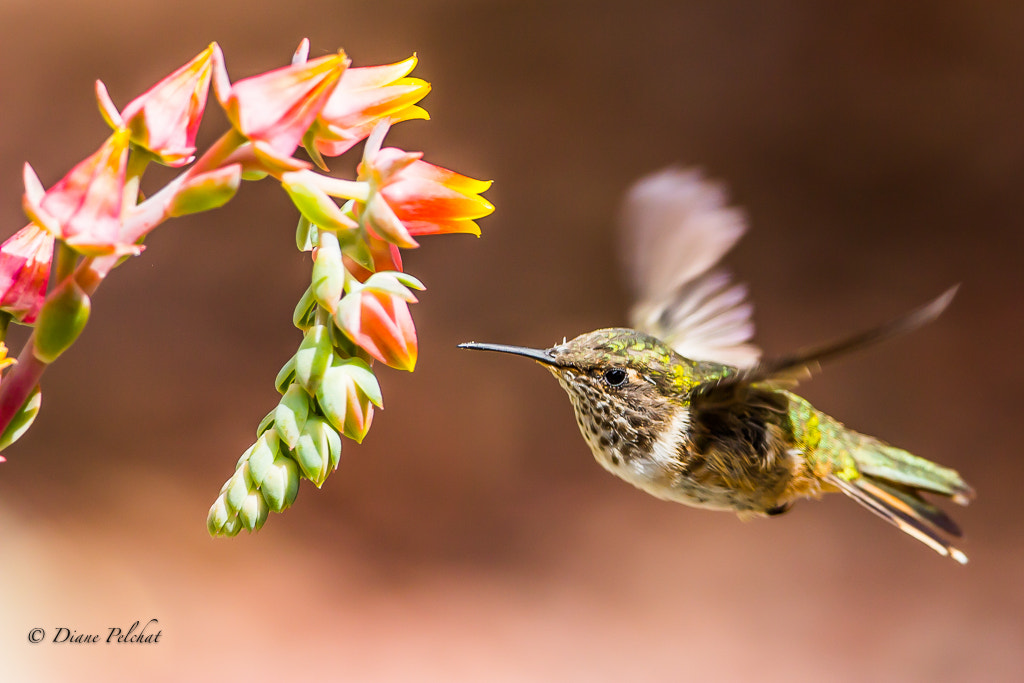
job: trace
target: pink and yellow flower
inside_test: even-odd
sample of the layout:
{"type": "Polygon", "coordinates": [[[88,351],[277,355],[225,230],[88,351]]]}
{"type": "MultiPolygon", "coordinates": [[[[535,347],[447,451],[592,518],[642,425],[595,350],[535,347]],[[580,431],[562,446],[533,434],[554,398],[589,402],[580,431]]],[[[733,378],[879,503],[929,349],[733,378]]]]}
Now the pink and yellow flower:
{"type": "Polygon", "coordinates": [[[396,369],[412,371],[416,362],[418,350],[418,343],[414,323],[406,301],[386,293],[374,291],[359,293],[360,325],[354,330],[345,330],[351,339],[373,357],[396,369]]]}
{"type": "Polygon", "coordinates": [[[139,254],[141,246],[124,242],[121,215],[130,132],[123,127],[115,131],[94,154],[78,164],[49,190],[45,191],[34,171],[27,163],[24,169],[25,192],[22,206],[31,220],[82,254],[90,256],[139,254]]]}
{"type": "Polygon", "coordinates": [[[251,141],[257,157],[271,168],[282,170],[293,170],[309,166],[305,163],[291,157],[306,132],[323,109],[349,63],[343,52],[284,67],[241,80],[233,84],[229,81],[220,50],[214,45],[213,58],[213,82],[216,95],[234,128],[251,141]]]}
{"type": "Polygon", "coordinates": [[[12,315],[16,319],[26,324],[32,324],[35,320],[45,297],[54,249],[54,236],[34,223],[30,223],[0,245],[0,309],[12,315]]]}
{"type": "Polygon", "coordinates": [[[474,179],[423,161],[421,152],[409,153],[396,148],[379,148],[387,125],[381,124],[367,142],[363,160],[358,169],[358,179],[368,183],[371,189],[366,204],[357,204],[357,214],[365,225],[381,237],[402,247],[419,246],[413,236],[448,233],[467,233],[479,235],[480,231],[474,220],[493,213],[494,206],[479,195],[490,187],[491,182],[474,179]]]}
{"type": "Polygon", "coordinates": [[[194,159],[196,135],[205,109],[212,69],[213,54],[217,47],[215,43],[132,101],[119,114],[101,80],[96,82],[96,93],[102,115],[114,129],[126,127],[131,131],[131,142],[155,155],[162,163],[174,167],[186,165],[194,159]]]}
{"type": "Polygon", "coordinates": [[[416,362],[418,351],[418,342],[415,327],[407,304],[417,300],[408,287],[423,288],[420,282],[408,274],[393,272],[378,272],[368,278],[366,282],[353,288],[341,299],[334,316],[335,323],[346,336],[371,356],[393,368],[412,371],[416,362]]]}
{"type": "Polygon", "coordinates": [[[427,112],[416,104],[430,92],[430,84],[422,79],[406,77],[417,64],[417,58],[413,56],[398,63],[369,67],[349,68],[342,76],[339,83],[307,134],[304,144],[314,158],[318,155],[333,157],[341,155],[370,134],[377,123],[383,119],[396,123],[407,120],[429,118],[427,112]]]}

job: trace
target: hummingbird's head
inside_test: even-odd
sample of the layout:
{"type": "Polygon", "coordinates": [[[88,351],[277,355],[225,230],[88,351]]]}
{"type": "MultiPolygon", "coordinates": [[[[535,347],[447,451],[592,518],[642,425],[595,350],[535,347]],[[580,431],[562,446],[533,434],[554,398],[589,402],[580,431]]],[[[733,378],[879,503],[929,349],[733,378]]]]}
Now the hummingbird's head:
{"type": "Polygon", "coordinates": [[[656,438],[659,429],[670,421],[679,403],[681,394],[693,381],[693,362],[681,357],[656,338],[625,328],[608,328],[587,333],[547,349],[475,343],[461,344],[461,348],[493,351],[523,356],[541,363],[557,378],[571,398],[581,430],[593,446],[609,447],[606,441],[618,449],[623,441],[630,447],[643,448],[656,438]]]}

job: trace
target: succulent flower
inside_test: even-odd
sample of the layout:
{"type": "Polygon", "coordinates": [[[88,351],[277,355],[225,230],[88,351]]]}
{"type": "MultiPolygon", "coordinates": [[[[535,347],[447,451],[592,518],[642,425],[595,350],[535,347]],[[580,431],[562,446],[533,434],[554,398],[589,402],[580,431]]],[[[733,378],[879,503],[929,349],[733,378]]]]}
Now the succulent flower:
{"type": "Polygon", "coordinates": [[[77,165],[50,189],[45,190],[30,165],[26,163],[24,169],[25,194],[22,205],[31,220],[52,234],[59,236],[68,246],[87,256],[139,254],[142,246],[125,242],[121,216],[130,131],[121,127],[113,133],[96,152],[77,165]]]}
{"type": "Polygon", "coordinates": [[[349,61],[343,52],[283,67],[230,84],[220,49],[214,46],[213,57],[213,80],[215,93],[234,128],[252,142],[255,155],[271,169],[294,170],[309,165],[291,157],[337,85],[349,61]]]}
{"type": "Polygon", "coordinates": [[[212,70],[213,53],[217,47],[214,43],[187,63],[160,81],[147,91],[134,99],[119,114],[101,80],[96,81],[96,93],[101,112],[113,129],[129,128],[132,144],[153,154],[161,163],[174,167],[184,166],[194,160],[196,135],[205,109],[212,70]]]}
{"type": "Polygon", "coordinates": [[[341,80],[305,137],[304,144],[314,158],[319,155],[334,157],[342,154],[369,135],[380,120],[387,120],[394,124],[405,120],[430,118],[427,112],[416,104],[430,91],[430,84],[422,79],[406,77],[417,64],[417,58],[413,56],[398,63],[380,66],[348,68],[342,76],[341,80]]]}
{"type": "Polygon", "coordinates": [[[54,235],[34,223],[30,223],[6,240],[0,247],[0,309],[12,315],[15,319],[29,325],[34,322],[42,305],[46,292],[54,249],[54,235]]]}

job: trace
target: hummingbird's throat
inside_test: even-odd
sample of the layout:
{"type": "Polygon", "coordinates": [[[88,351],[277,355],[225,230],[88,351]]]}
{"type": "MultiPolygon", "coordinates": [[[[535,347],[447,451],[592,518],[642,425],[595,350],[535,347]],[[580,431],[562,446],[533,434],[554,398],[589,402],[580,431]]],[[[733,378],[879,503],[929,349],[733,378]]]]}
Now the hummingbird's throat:
{"type": "Polygon", "coordinates": [[[663,429],[667,428],[671,417],[663,406],[656,411],[639,401],[631,403],[625,394],[605,389],[585,376],[577,376],[570,372],[560,372],[552,369],[559,382],[569,395],[580,430],[594,454],[603,465],[615,467],[648,456],[663,429]]]}

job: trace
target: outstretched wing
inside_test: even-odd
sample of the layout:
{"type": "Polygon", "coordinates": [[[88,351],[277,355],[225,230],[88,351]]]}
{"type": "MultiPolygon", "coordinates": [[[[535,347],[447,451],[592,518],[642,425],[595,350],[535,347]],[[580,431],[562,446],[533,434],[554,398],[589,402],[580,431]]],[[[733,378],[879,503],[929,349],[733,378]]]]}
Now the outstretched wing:
{"type": "Polygon", "coordinates": [[[699,171],[669,168],[640,179],[627,193],[622,212],[624,251],[636,302],[630,313],[631,327],[660,338],[684,357],[721,363],[738,367],[751,367],[760,357],[759,348],[747,342],[753,337],[752,308],[743,285],[734,283],[726,270],[714,267],[747,230],[742,212],[726,205],[725,193],[719,185],[703,179],[699,171]]]}
{"type": "Polygon", "coordinates": [[[689,396],[695,408],[725,405],[744,400],[749,387],[758,383],[790,380],[799,375],[814,371],[823,362],[910,332],[936,319],[948,306],[958,289],[958,285],[947,290],[934,300],[891,321],[868,330],[834,342],[775,359],[769,359],[720,378],[704,382],[691,389],[689,396]]]}

